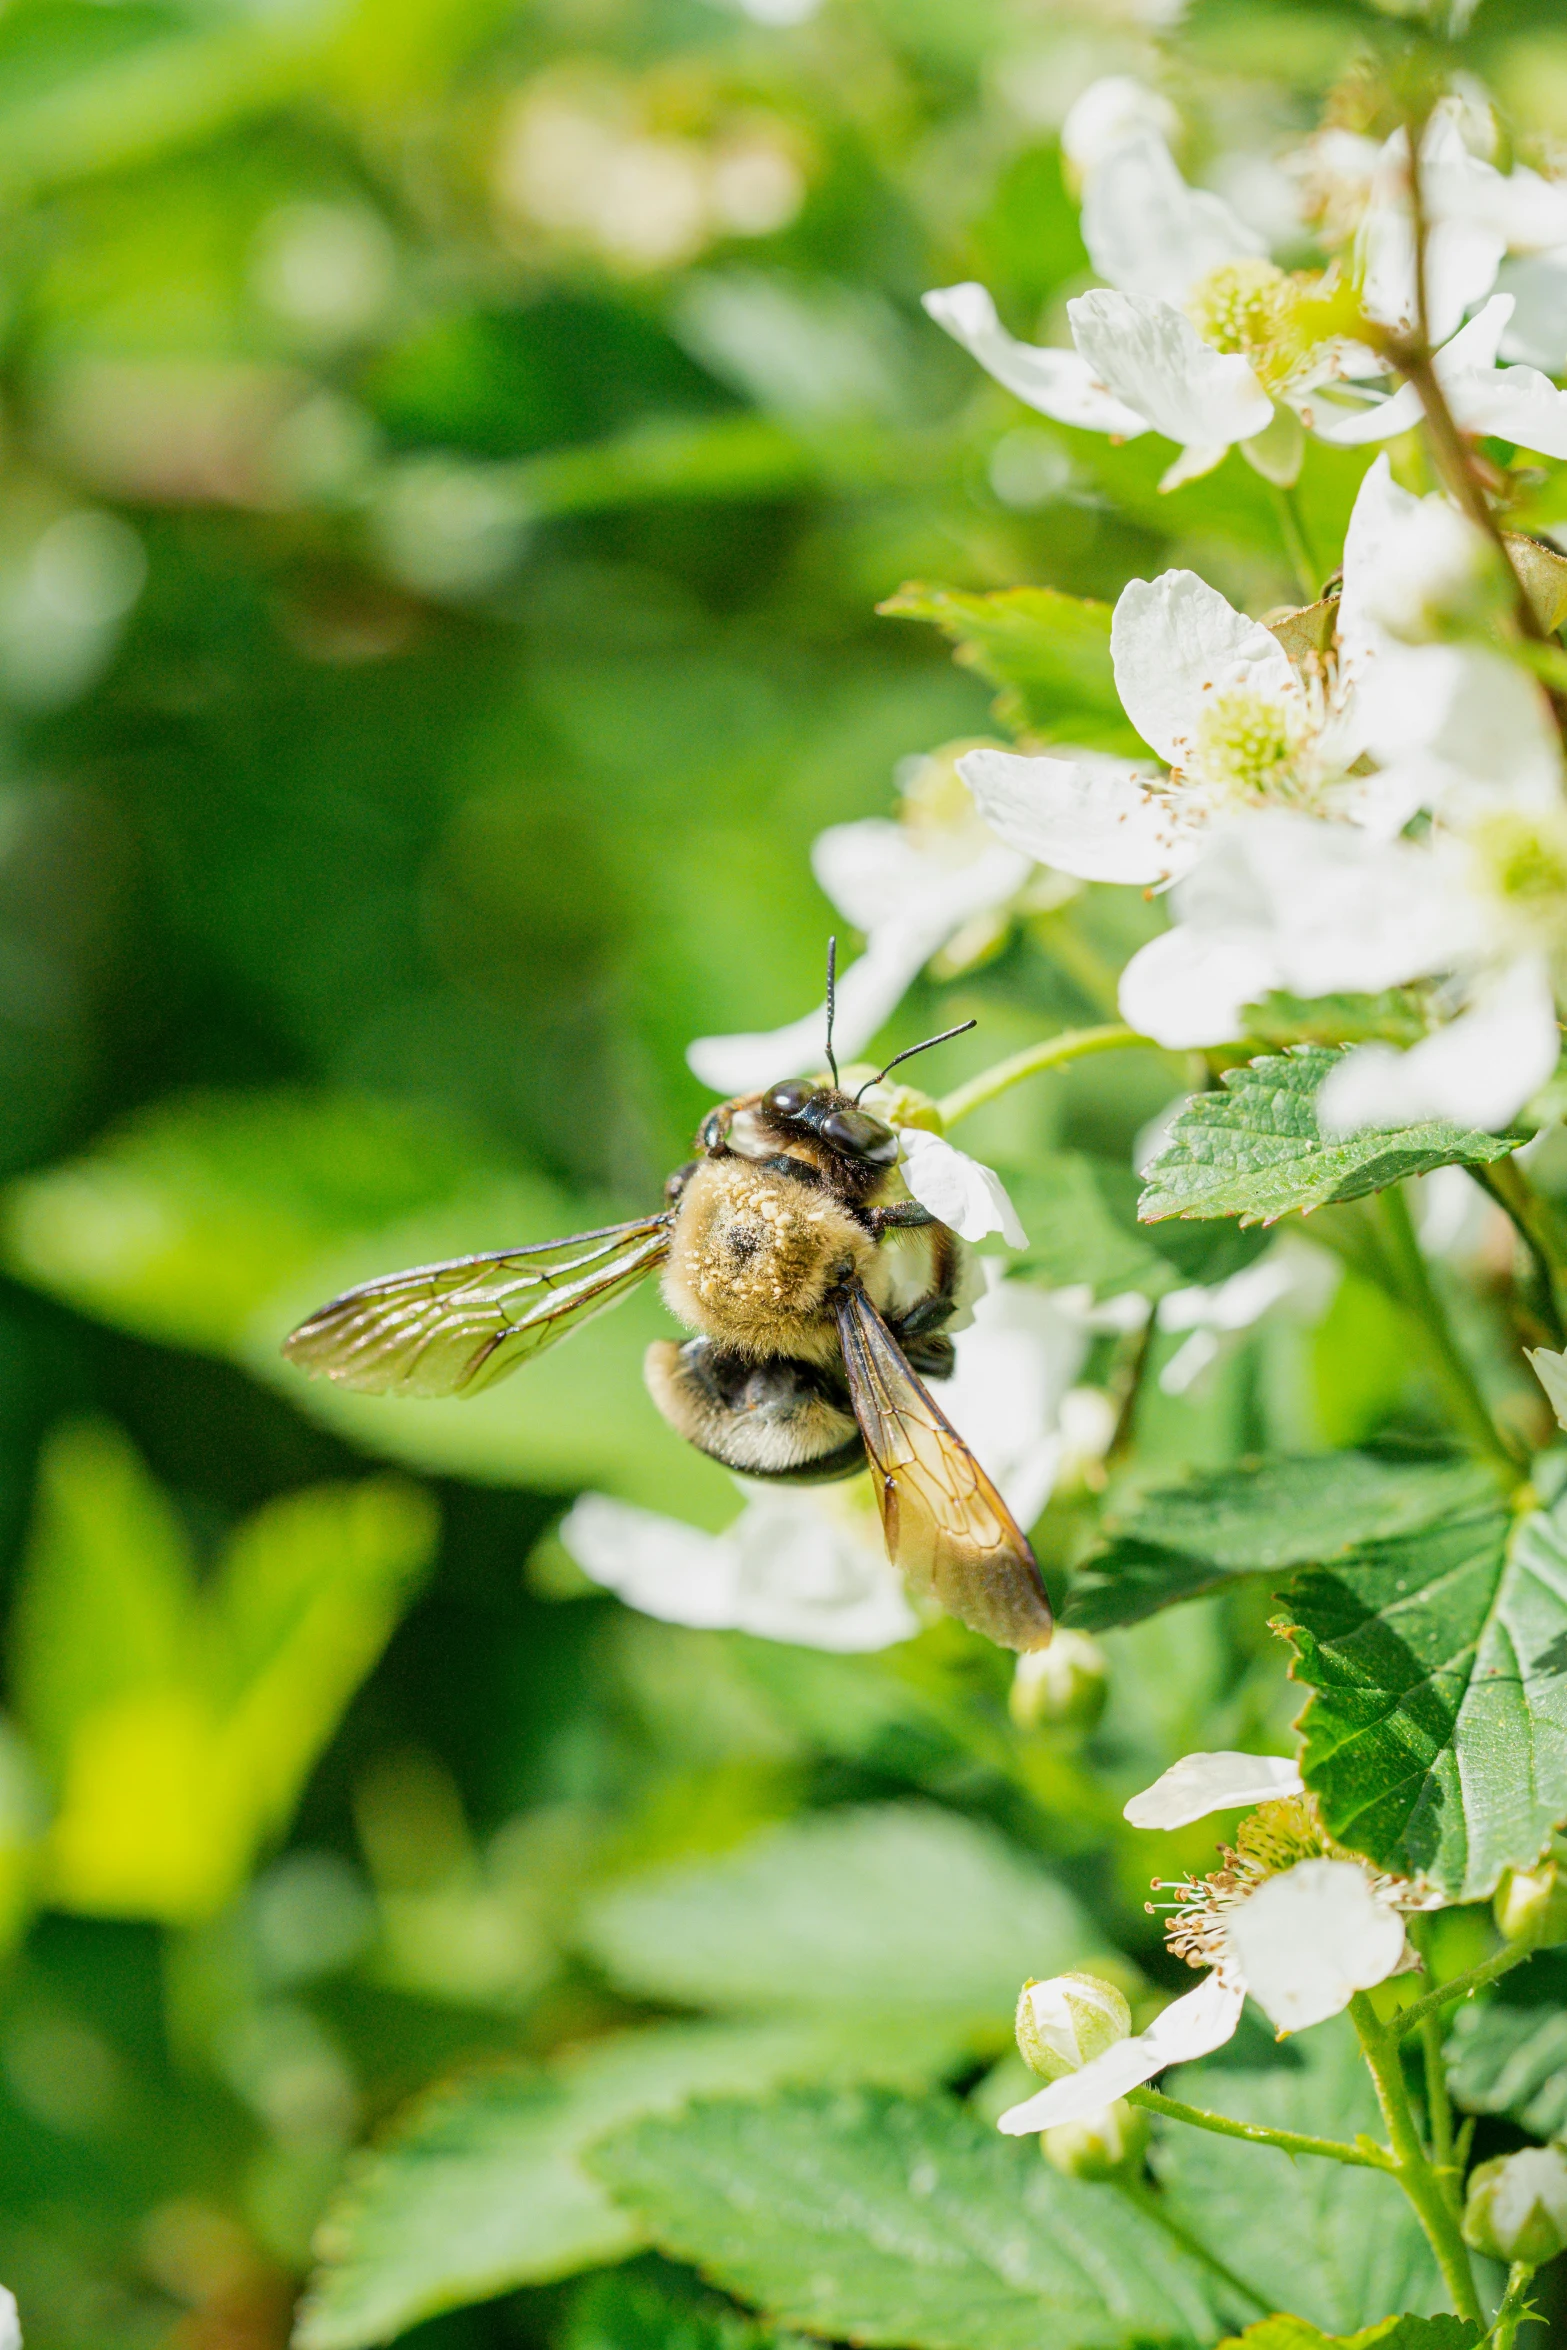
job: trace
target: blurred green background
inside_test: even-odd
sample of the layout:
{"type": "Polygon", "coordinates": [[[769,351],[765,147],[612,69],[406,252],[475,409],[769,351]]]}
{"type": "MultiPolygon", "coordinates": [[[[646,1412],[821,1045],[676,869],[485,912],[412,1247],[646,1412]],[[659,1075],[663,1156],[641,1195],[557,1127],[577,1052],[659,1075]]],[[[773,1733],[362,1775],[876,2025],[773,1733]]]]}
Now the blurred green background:
{"type": "MultiPolygon", "coordinates": [[[[639,1388],[649,1297],[474,1406],[388,1406],[309,1390],[275,1356],[287,1322],[349,1277],[644,1210],[706,1104],[682,1056],[697,1033],[780,1024],[815,1002],[829,912],[807,860],[824,824],[891,811],[898,762],[992,727],[991,690],[926,627],[873,612],[907,578],[1112,596],[1127,577],[1186,560],[1254,611],[1294,597],[1266,487],[1240,464],[1161,500],[1161,453],[1047,427],[986,381],[919,313],[923,288],[980,276],[1017,329],[1051,332],[1088,275],[1055,139],[1073,97],[1110,71],[1158,78],[1184,112],[1187,166],[1278,227],[1278,162],[1386,20],[1363,8],[1110,0],[11,0],[0,29],[0,1247],[0,1556],[10,1655],[0,1773],[0,2275],[21,2297],[29,2350],[281,2350],[313,2229],[352,2148],[431,2082],[474,2059],[540,2059],[627,2022],[755,2004],[661,1967],[603,1900],[638,1871],[744,1853],[754,1833],[803,1809],[925,1823],[893,1870],[914,1930],[951,1876],[940,1821],[1042,1855],[1091,1921],[973,1993],[996,2053],[1012,1981],[1115,1937],[1159,1972],[1119,1795],[1185,1747],[1277,1736],[1289,1704],[1256,1611],[1216,1601],[1112,1640],[1113,1697],[1096,1739],[1006,1745],[1004,1661],[949,1627],[868,1660],[667,1628],[586,1593],[549,1531],[584,1486],[720,1526],[733,1490],[663,1429],[639,1388]]],[[[1350,1441],[1379,1424],[1406,1377],[1398,1337],[1348,1281],[1322,1334],[1268,1326],[1189,1399],[1153,1399],[1152,1457],[1220,1462],[1258,1442],[1350,1441]]],[[[737,2341],[743,2320],[692,2312],[600,2217],[574,2256],[564,2221],[409,2339],[435,2346],[737,2341]]],[[[1085,894],[1069,938],[1042,919],[905,1003],[887,1048],[974,1013],[947,1082],[1052,1029],[1103,1015],[1094,980],[1141,917],[1085,894]]],[[[1014,1097],[973,1139],[1026,1183],[1042,1166],[1124,1170],[1171,1074],[1125,1060],[1014,1097]]],[[[1475,56],[1538,139],[1567,141],[1567,45],[1556,0],[1480,9],[1475,56]]],[[[1307,486],[1327,544],[1356,476],[1316,450],[1307,486]]],[[[1100,1207],[1108,1287],[1137,1280],[1148,1253],[1100,1207]]],[[[389,2317],[321,2324],[322,2350],[418,2314],[417,2291],[389,2317]]]]}

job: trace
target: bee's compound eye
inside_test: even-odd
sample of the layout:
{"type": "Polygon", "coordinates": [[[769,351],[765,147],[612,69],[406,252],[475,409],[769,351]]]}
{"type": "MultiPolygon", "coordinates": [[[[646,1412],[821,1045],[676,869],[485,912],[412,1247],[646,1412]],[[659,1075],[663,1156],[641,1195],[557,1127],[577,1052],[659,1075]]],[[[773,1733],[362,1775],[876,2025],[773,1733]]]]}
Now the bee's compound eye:
{"type": "Polygon", "coordinates": [[[717,1150],[725,1139],[725,1122],[721,1112],[714,1110],[704,1121],[698,1133],[698,1141],[704,1151],[711,1153],[717,1150]]]}
{"type": "Polygon", "coordinates": [[[763,1097],[762,1107],[768,1114],[786,1118],[798,1117],[814,1097],[818,1089],[811,1082],[804,1080],[791,1080],[773,1086],[763,1097]]]}
{"type": "Polygon", "coordinates": [[[880,1120],[860,1110],[851,1107],[832,1111],[822,1120],[818,1131],[825,1142],[848,1154],[878,1165],[892,1165],[898,1157],[898,1139],[893,1129],[880,1120]]]}

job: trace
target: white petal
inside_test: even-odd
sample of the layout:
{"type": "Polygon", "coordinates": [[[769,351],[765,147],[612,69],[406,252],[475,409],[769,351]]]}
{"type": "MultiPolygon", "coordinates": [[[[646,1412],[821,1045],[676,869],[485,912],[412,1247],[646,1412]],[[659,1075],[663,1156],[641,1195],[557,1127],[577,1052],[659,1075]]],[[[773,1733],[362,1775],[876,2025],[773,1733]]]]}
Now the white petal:
{"type": "Polygon", "coordinates": [[[1237,1967],[1251,1993],[1280,2031],[1298,2031],[1342,2011],[1356,1991],[1373,1987],[1395,1971],[1405,1952],[1404,1918],[1374,1894],[1364,1869],[1356,1862],[1313,1858],[1267,1880],[1229,1915],[1227,1937],[1237,1967]]]}
{"type": "Polygon", "coordinates": [[[856,1509],[847,1489],[819,1493],[764,1487],[751,1499],[727,1536],[739,1557],[734,1627],[756,1636],[837,1653],[862,1653],[881,1649],[912,1637],[920,1628],[897,1572],[886,1559],[879,1522],[870,1509],[856,1509]]]}
{"type": "Polygon", "coordinates": [[[1082,752],[1071,758],[1021,755],[984,747],[963,755],[956,764],[984,819],[1003,841],[1054,869],[1083,879],[1136,884],[1166,879],[1190,863],[1193,837],[1170,797],[1150,791],[1148,770],[1106,754],[1082,752]]]}
{"type": "Polygon", "coordinates": [[[1255,436],[1272,421],[1272,403],[1242,354],[1219,354],[1202,342],[1188,318],[1165,302],[1108,290],[1097,290],[1068,302],[1068,315],[1076,345],[1099,379],[1157,430],[1184,446],[1219,447],[1255,436]]]}
{"type": "Polygon", "coordinates": [[[1179,120],[1169,101],[1130,76],[1108,74],[1089,85],[1072,104],[1062,122],[1059,136],[1062,155],[1079,173],[1088,173],[1107,162],[1126,141],[1148,131],[1167,139],[1175,134],[1179,120]]]}
{"type": "Polygon", "coordinates": [[[1282,645],[1272,632],[1235,611],[1221,594],[1192,571],[1167,570],[1152,582],[1133,579],[1121,593],[1112,618],[1111,647],[1116,686],[1128,716],[1139,734],[1172,765],[1182,764],[1206,696],[1220,686],[1242,684],[1259,692],[1293,699],[1299,694],[1294,672],[1282,645]]]}
{"type": "Polygon", "coordinates": [[[1304,1786],[1297,1763],[1289,1758],[1230,1752],[1209,1752],[1186,1755],[1125,1806],[1124,1817],[1135,1828],[1175,1829],[1215,1812],[1231,1810],[1298,1794],[1304,1786]]]}
{"type": "Polygon", "coordinates": [[[1379,574],[1397,543],[1401,529],[1418,510],[1421,501],[1394,482],[1387,456],[1381,455],[1369,467],[1355,499],[1345,537],[1342,588],[1336,623],[1341,672],[1358,685],[1370,659],[1388,644],[1387,630],[1373,617],[1379,574]]]}
{"type": "Polygon", "coordinates": [[[1180,305],[1195,282],[1225,261],[1262,252],[1262,242],[1217,195],[1186,185],[1163,139],[1155,129],[1143,128],[1126,135],[1086,177],[1080,225],[1084,242],[1098,274],[1122,292],[1180,305]]]}
{"type": "Polygon", "coordinates": [[[1207,2056],[1234,2036],[1244,2003],[1245,1990],[1213,1973],[1161,2012],[1151,2025],[1001,2115],[998,2126],[1006,2135],[1025,2135],[1080,2118],[1147,2082],[1165,2069],[1207,2056]]]}
{"type": "Polygon", "coordinates": [[[979,856],[960,852],[938,832],[928,847],[904,823],[874,818],[827,828],[813,843],[810,862],[819,885],[835,907],[860,929],[870,934],[886,925],[926,918],[954,930],[977,914],[1007,902],[1027,881],[1031,860],[999,842],[987,845],[979,856]]]}
{"type": "Polygon", "coordinates": [[[1562,1044],[1548,972],[1542,959],[1523,958],[1481,992],[1460,1016],[1401,1054],[1388,1045],[1370,1044],[1357,1048],[1331,1072],[1316,1100],[1319,1125],[1331,1135],[1395,1127],[1441,1118],[1467,1129],[1502,1130],[1554,1071],[1562,1044]]]}
{"type": "Polygon", "coordinates": [[[1494,295],[1476,315],[1450,337],[1434,355],[1434,370],[1447,388],[1460,378],[1474,371],[1482,372],[1495,368],[1501,344],[1511,318],[1513,305],[1511,296],[1494,295]]]}
{"type": "Polygon", "coordinates": [[[998,1230],[1013,1248],[1027,1246],[1026,1237],[1001,1180],[993,1171],[932,1132],[905,1128],[901,1134],[904,1179],[913,1198],[967,1241],[975,1242],[998,1230]]]}
{"type": "Polygon", "coordinates": [[[1309,997],[1338,991],[1373,992],[1452,965],[1476,941],[1475,921],[1453,860],[1411,843],[1375,841],[1351,825],[1330,823],[1279,810],[1266,810],[1213,828],[1201,858],[1172,894],[1183,929],[1211,947],[1248,945],[1259,956],[1265,952],[1276,975],[1267,984],[1309,997]]]}
{"type": "Polygon", "coordinates": [[[1118,1006],[1127,1025],[1169,1048],[1179,1050],[1235,1041],[1244,1031],[1243,1008],[1281,984],[1275,960],[1261,938],[1209,938],[1188,926],[1178,925],[1138,950],[1121,972],[1118,1006]]]}
{"type": "Polygon", "coordinates": [[[0,2350],[22,2350],[22,2338],[16,2301],[13,2294],[7,2289],[0,2287],[0,2350]]]}
{"type": "Polygon", "coordinates": [[[863,1523],[835,1496],[768,1489],[751,1500],[725,1535],[711,1536],[677,1521],[596,1495],[581,1496],[560,1526],[561,1541],[585,1572],[637,1609],[662,1620],[702,1628],[738,1629],[756,1636],[839,1653],[875,1651],[912,1636],[919,1628],[894,1570],[887,1564],[874,1518],[862,1512],[863,1523]]]}
{"type": "Polygon", "coordinates": [[[1228,452],[1228,443],[1198,443],[1185,444],[1177,457],[1160,477],[1158,487],[1161,493],[1167,494],[1192,481],[1203,478],[1220,464],[1228,452]]]}
{"type": "Polygon", "coordinates": [[[682,1522],[593,1493],[581,1496],[560,1524],[559,1537],[568,1553],[592,1580],[615,1592],[642,1611],[670,1621],[708,1628],[728,1627],[734,1620],[740,1563],[730,1537],[709,1534],[682,1522]]]}
{"type": "Polygon", "coordinates": [[[1501,786],[1547,807],[1556,805],[1561,781],[1561,747],[1542,688],[1518,665],[1481,645],[1406,645],[1386,640],[1357,690],[1356,711],[1360,737],[1373,756],[1419,774],[1423,803],[1437,806],[1476,786],[1482,804],[1501,786]]]}
{"type": "Polygon", "coordinates": [[[1513,366],[1490,372],[1475,371],[1455,377],[1448,388],[1450,405],[1457,423],[1466,431],[1494,435],[1553,458],[1567,457],[1567,394],[1557,388],[1545,374],[1530,366],[1513,366]]]}
{"type": "Polygon", "coordinates": [[[1418,391],[1413,385],[1403,384],[1387,398],[1366,407],[1347,410],[1331,402],[1318,400],[1305,420],[1318,438],[1340,448],[1359,446],[1394,437],[1419,423],[1422,413],[1418,391]]]}
{"type": "Polygon", "coordinates": [[[1506,359],[1543,369],[1547,374],[1562,372],[1567,363],[1567,251],[1556,251],[1505,262],[1499,276],[1499,288],[1514,297],[1515,307],[1500,349],[1506,359]]]}
{"type": "Polygon", "coordinates": [[[1543,1349],[1525,1350],[1560,1425],[1567,1429],[1567,1354],[1543,1349]]]}
{"type": "Polygon", "coordinates": [[[1049,1294],[1025,1282],[1001,1280],[975,1301],[971,1326],[956,1336],[956,1373],[936,1389],[943,1410],[996,1484],[1021,1525],[1032,1525],[1052,1489],[1063,1449],[1058,1424],[1062,1400],[1083,1368],[1090,1340],[1080,1298],[1071,1293],[1049,1294]]]}
{"type": "Polygon", "coordinates": [[[926,293],[921,299],[927,314],[1017,398],[1057,421],[1130,439],[1148,429],[1143,416],[1114,396],[1079,352],[1024,344],[1002,328],[991,297],[983,286],[971,282],[926,293]]]}

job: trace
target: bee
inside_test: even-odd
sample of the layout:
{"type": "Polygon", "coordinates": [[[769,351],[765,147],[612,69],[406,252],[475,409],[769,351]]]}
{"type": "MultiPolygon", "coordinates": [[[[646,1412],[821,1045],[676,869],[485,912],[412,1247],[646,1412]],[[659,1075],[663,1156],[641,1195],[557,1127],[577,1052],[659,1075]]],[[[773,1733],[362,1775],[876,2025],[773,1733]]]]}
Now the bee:
{"type": "MultiPolygon", "coordinates": [[[[951,1375],[955,1349],[946,1329],[962,1302],[965,1244],[904,1191],[896,1131],[842,1090],[831,1049],[832,950],[829,954],[828,1079],[792,1079],[718,1105],[701,1124],[696,1157],[669,1177],[661,1213],[531,1247],[474,1255],[369,1281],[328,1302],[288,1336],[283,1352],[303,1369],[359,1391],[421,1397],[473,1396],[659,1273],[664,1299],[692,1336],[650,1345],[643,1372],[654,1403],[670,1426],[704,1453],[745,1477],[809,1484],[871,1468],[887,1553],[909,1587],[1000,1644],[1020,1652],[1044,1647],[1052,1631],[1049,1604],[1032,1550],[992,1482],[920,1378],[951,1375]]],[[[957,1028],[897,1056],[889,1068],[958,1032],[957,1028]]]]}

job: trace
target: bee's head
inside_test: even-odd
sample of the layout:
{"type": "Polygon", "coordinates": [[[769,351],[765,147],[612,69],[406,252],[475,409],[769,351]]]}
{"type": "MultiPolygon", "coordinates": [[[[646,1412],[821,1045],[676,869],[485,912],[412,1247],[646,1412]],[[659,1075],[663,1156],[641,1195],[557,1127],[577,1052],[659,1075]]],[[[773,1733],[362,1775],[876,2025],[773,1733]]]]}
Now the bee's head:
{"type": "Polygon", "coordinates": [[[836,1087],[819,1085],[810,1080],[798,1079],[776,1084],[761,1096],[760,1109],[764,1117],[793,1130],[809,1133],[834,1150],[873,1166],[891,1166],[897,1161],[899,1146],[894,1128],[860,1108],[836,1087]]]}
{"type": "Polygon", "coordinates": [[[863,1110],[838,1088],[809,1079],[787,1080],[760,1093],[717,1106],[704,1121],[697,1138],[707,1155],[728,1152],[744,1158],[763,1159],[788,1148],[790,1142],[808,1137],[863,1166],[881,1168],[895,1165],[900,1147],[894,1128],[863,1110]]]}

